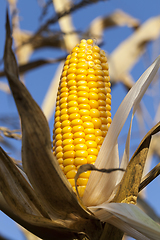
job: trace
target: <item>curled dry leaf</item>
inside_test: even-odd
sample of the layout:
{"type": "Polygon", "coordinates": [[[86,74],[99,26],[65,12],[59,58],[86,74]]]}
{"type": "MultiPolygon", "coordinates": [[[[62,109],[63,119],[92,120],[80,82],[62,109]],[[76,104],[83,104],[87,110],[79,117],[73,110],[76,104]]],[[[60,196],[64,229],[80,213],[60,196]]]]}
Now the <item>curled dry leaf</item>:
{"type": "Polygon", "coordinates": [[[106,168],[100,169],[96,168],[93,164],[85,164],[79,167],[77,172],[75,176],[75,182],[76,190],[79,197],[79,195],[77,185],[77,180],[80,174],[87,171],[97,171],[103,173],[108,173],[108,174],[115,171],[126,171],[123,169],[119,168],[105,169],[106,168]]]}

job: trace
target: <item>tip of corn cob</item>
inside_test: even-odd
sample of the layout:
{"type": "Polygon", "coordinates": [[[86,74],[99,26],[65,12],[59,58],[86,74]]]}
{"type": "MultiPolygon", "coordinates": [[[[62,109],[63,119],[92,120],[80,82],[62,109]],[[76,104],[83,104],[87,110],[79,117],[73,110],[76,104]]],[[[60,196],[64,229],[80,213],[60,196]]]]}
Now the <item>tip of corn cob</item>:
{"type": "MultiPolygon", "coordinates": [[[[105,52],[96,45],[92,39],[87,39],[89,40],[82,39],[80,43],[75,46],[72,51],[67,57],[65,62],[60,80],[56,102],[55,121],[53,135],[53,151],[62,170],[75,191],[75,183],[74,178],[77,172],[77,169],[82,165],[88,163],[94,164],[101,146],[111,123],[111,87],[108,67],[107,58],[105,52]]],[[[90,173],[90,172],[84,172],[79,177],[77,181],[79,194],[82,198],[90,173]]]]}

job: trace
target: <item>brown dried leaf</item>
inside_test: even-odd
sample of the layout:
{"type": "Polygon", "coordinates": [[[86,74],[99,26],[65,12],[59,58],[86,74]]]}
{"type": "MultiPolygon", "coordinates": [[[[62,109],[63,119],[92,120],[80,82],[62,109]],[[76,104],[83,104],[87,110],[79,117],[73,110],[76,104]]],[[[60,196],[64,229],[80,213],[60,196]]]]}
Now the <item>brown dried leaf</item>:
{"type": "Polygon", "coordinates": [[[53,156],[51,149],[50,133],[47,121],[45,117],[39,107],[33,99],[28,91],[24,85],[19,81],[18,76],[18,70],[17,65],[14,54],[12,50],[12,41],[9,22],[7,17],[6,34],[6,41],[4,59],[5,65],[5,69],[12,93],[14,98],[21,118],[22,126],[22,160],[24,169],[34,189],[42,204],[44,204],[48,210],[51,216],[59,215],[60,218],[66,218],[66,216],[75,213],[79,216],[85,217],[89,217],[88,213],[81,207],[68,181],[62,172],[57,161],[53,156]]]}
{"type": "Polygon", "coordinates": [[[83,232],[90,236],[91,238],[96,240],[101,233],[101,226],[99,220],[93,220],[77,218],[77,216],[73,219],[67,219],[63,220],[58,218],[50,219],[45,209],[45,205],[41,206],[37,197],[34,192],[34,191],[19,171],[15,165],[12,161],[3,150],[4,149],[0,148],[0,190],[4,197],[0,193],[0,209],[10,217],[18,223],[36,235],[42,238],[49,239],[53,239],[53,235],[58,239],[75,239],[74,233],[79,234],[80,231],[81,235],[83,232]]]}
{"type": "Polygon", "coordinates": [[[136,204],[139,188],[143,171],[147,156],[149,148],[152,135],[153,135],[160,131],[160,122],[159,122],[148,132],[141,142],[139,146],[134,154],[131,159],[128,165],[125,173],[118,188],[115,196],[112,202],[118,202],[131,203],[136,204]]]}
{"type": "Polygon", "coordinates": [[[73,239],[74,234],[70,232],[74,229],[68,230],[68,229],[64,221],[51,221],[50,218],[44,208],[44,206],[41,206],[38,199],[33,190],[19,171],[15,165],[12,161],[3,150],[4,149],[0,148],[0,188],[3,198],[0,194],[0,209],[15,221],[20,224],[33,233],[41,237],[48,237],[48,239],[52,239],[53,235],[63,239],[67,236],[67,239],[73,239]]]}
{"type": "Polygon", "coordinates": [[[0,188],[3,195],[6,200],[14,212],[23,219],[25,215],[25,219],[27,219],[27,215],[31,215],[33,214],[37,216],[43,216],[46,218],[50,219],[48,215],[44,209],[40,204],[38,199],[35,194],[32,188],[21,174],[13,162],[7,155],[0,146],[0,188]]]}
{"type": "Polygon", "coordinates": [[[61,240],[65,240],[63,239],[69,240],[73,240],[75,237],[74,233],[70,230],[68,230],[64,225],[63,227],[62,221],[59,225],[57,222],[57,224],[52,221],[45,219],[41,219],[35,216],[29,218],[29,221],[23,219],[14,212],[7,203],[0,191],[0,210],[2,211],[11,218],[19,224],[25,228],[32,233],[41,238],[44,239],[52,240],[53,238],[53,236],[58,239],[61,240]]]}

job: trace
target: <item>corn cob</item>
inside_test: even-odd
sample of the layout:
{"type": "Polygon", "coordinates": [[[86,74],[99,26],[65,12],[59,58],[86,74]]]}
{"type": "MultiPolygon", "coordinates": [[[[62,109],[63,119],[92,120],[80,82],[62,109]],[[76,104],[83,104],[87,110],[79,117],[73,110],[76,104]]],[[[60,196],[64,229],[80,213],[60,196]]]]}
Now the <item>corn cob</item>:
{"type": "MultiPolygon", "coordinates": [[[[53,151],[61,168],[75,191],[75,185],[74,178],[79,166],[88,163],[94,164],[101,146],[104,138],[106,135],[111,122],[111,88],[107,59],[104,51],[94,44],[92,39],[85,40],[83,39],[72,51],[68,56],[65,62],[59,85],[56,102],[55,121],[53,135],[53,151]]],[[[80,175],[77,181],[79,195],[82,197],[90,174],[90,172],[85,172],[80,175]]]]}

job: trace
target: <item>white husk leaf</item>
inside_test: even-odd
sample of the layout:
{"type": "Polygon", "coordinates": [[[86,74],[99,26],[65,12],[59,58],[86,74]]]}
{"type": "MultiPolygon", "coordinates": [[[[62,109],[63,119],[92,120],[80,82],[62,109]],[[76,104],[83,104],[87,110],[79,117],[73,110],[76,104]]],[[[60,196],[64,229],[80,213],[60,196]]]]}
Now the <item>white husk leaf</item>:
{"type": "MultiPolygon", "coordinates": [[[[150,84],[158,70],[160,65],[160,55],[153,63],[143,74],[139,79],[137,82],[138,83],[136,88],[135,89],[137,95],[133,104],[133,111],[130,124],[130,129],[128,133],[126,145],[122,161],[121,165],[125,168],[126,168],[129,160],[129,147],[130,147],[128,143],[130,142],[130,132],[132,124],[133,117],[143,96],[148,88],[150,84]]],[[[136,85],[135,83],[134,87],[136,85]]]]}
{"type": "MultiPolygon", "coordinates": [[[[113,119],[112,123],[106,136],[103,143],[94,166],[98,168],[115,168],[119,166],[119,160],[117,148],[117,140],[120,132],[133,106],[133,111],[131,119],[130,128],[128,136],[124,155],[121,166],[126,167],[128,162],[129,156],[129,146],[130,132],[132,123],[132,119],[134,115],[139,103],[148,87],[155,75],[158,70],[160,63],[160,55],[153,63],[142,75],[139,79],[131,89],[126,96],[118,109],[113,119]]],[[[108,189],[109,184],[110,182],[113,191],[117,181],[124,175],[120,172],[117,174],[113,173],[108,175],[102,173],[92,172],[88,181],[86,189],[83,197],[83,201],[87,206],[91,206],[99,204],[105,202],[108,198],[108,193],[107,195],[108,189]],[[112,183],[111,180],[115,180],[112,183]]]]}
{"type": "MultiPolygon", "coordinates": [[[[89,178],[86,189],[84,195],[82,199],[85,206],[91,206],[99,204],[106,201],[110,196],[116,183],[116,176],[120,173],[118,172],[113,172],[109,174],[104,173],[96,172],[93,171],[90,176],[92,175],[91,181],[90,178],[89,178]],[[106,190],[107,188],[107,192],[106,190]]],[[[98,168],[107,168],[105,169],[114,168],[118,168],[119,166],[119,159],[118,148],[118,144],[115,144],[115,145],[110,153],[110,155],[109,156],[105,155],[107,154],[102,152],[102,158],[100,158],[107,161],[103,161],[104,163],[104,165],[95,163],[95,166],[98,168]],[[114,159],[115,161],[112,160],[114,159]]],[[[107,146],[108,151],[109,151],[109,147],[106,145],[104,146],[107,146]]]]}
{"type": "Polygon", "coordinates": [[[131,227],[126,223],[122,221],[121,221],[117,218],[116,217],[112,217],[112,218],[108,220],[108,224],[109,223],[115,226],[116,227],[120,227],[121,231],[123,228],[123,232],[129,232],[129,235],[134,238],[138,240],[150,240],[150,239],[146,237],[139,232],[135,230],[135,229],[131,227]],[[120,226],[121,224],[121,228],[120,226]]]}
{"type": "Polygon", "coordinates": [[[102,204],[95,207],[88,208],[102,221],[105,221],[110,222],[109,218],[111,215],[109,214],[113,214],[115,218],[116,216],[116,222],[114,218],[114,221],[111,220],[112,224],[124,231],[129,235],[131,236],[131,235],[138,240],[146,239],[150,239],[155,240],[159,239],[160,233],[160,226],[149,217],[140,209],[136,206],[132,204],[120,203],[110,203],[108,204],[102,204]],[[139,232],[145,236],[146,237],[138,236],[137,231],[139,232]],[[136,230],[136,231],[133,231],[132,228],[136,230]]]}

